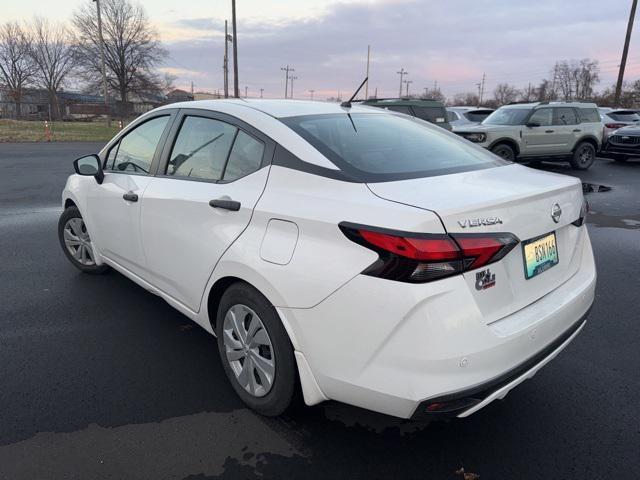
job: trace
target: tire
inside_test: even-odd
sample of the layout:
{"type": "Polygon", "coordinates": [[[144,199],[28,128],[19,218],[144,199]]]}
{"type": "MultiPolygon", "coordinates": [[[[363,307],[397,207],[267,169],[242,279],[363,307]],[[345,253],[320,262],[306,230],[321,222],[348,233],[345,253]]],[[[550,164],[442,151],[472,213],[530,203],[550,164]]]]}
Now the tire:
{"type": "Polygon", "coordinates": [[[586,170],[590,168],[593,164],[595,160],[596,154],[596,149],[591,143],[587,142],[581,142],[574,150],[572,159],[570,161],[572,168],[578,170],[586,170]]]}
{"type": "Polygon", "coordinates": [[[491,148],[492,153],[508,161],[515,161],[516,157],[514,149],[506,143],[501,143],[496,145],[491,148]]]}
{"type": "Polygon", "coordinates": [[[274,307],[265,297],[254,288],[242,281],[231,285],[223,294],[218,308],[216,320],[216,329],[218,349],[225,373],[236,393],[248,407],[265,416],[278,416],[287,410],[292,403],[296,387],[297,373],[293,347],[274,307]]]}
{"type": "Polygon", "coordinates": [[[65,209],[59,218],[58,227],[58,235],[61,246],[66,256],[73,265],[83,272],[91,274],[100,274],[105,272],[110,268],[106,265],[97,265],[95,262],[95,256],[88,231],[78,208],[74,206],[65,209]]]}

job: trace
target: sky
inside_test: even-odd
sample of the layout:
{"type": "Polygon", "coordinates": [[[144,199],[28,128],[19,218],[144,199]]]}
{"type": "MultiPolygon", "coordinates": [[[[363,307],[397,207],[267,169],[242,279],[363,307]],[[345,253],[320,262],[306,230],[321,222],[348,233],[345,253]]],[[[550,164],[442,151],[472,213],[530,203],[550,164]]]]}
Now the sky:
{"type": "MultiPolygon", "coordinates": [[[[246,85],[249,96],[258,96],[263,88],[265,97],[284,97],[285,73],[280,69],[288,64],[295,67],[294,98],[309,98],[313,89],[316,100],[355,90],[365,76],[367,45],[371,46],[369,90],[381,96],[398,96],[401,67],[408,71],[409,93],[418,93],[436,83],[445,95],[477,91],[477,83],[486,75],[485,95],[491,96],[497,83],[507,82],[521,88],[549,76],[556,60],[594,58],[600,61],[602,89],[615,82],[628,19],[631,0],[432,0],[237,0],[239,85],[243,94],[246,85]]],[[[176,85],[187,90],[193,81],[195,90],[215,92],[223,86],[222,62],[224,43],[224,20],[231,16],[231,0],[137,0],[145,9],[169,55],[160,69],[177,76],[176,85]]],[[[80,4],[92,0],[3,0],[0,21],[27,20],[36,14],[57,21],[67,21],[80,4]]],[[[625,79],[631,81],[640,78],[640,26],[638,20],[632,37],[625,79]]]]}

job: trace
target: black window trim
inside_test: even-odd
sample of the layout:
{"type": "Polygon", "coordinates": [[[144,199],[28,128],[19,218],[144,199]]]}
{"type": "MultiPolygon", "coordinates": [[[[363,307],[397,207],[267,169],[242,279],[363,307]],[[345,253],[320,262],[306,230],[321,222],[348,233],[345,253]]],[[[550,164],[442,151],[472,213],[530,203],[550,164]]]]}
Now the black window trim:
{"type": "Polygon", "coordinates": [[[142,176],[155,176],[160,158],[160,155],[175,121],[177,109],[165,109],[154,113],[154,114],[141,117],[133,121],[117,134],[99,153],[105,174],[118,174],[142,176]],[[120,143],[123,138],[139,126],[152,120],[162,117],[170,117],[160,137],[153,156],[148,173],[125,171],[118,171],[105,168],[110,153],[113,148],[119,149],[120,143]]]}
{"type": "Polygon", "coordinates": [[[225,113],[202,109],[179,109],[161,153],[157,170],[155,176],[160,178],[164,178],[183,181],[191,181],[215,184],[230,184],[256,172],[271,164],[273,157],[276,143],[269,137],[254,127],[239,119],[231,115],[225,113]],[[184,121],[188,116],[192,116],[221,121],[231,125],[236,128],[233,140],[227,153],[221,176],[221,179],[217,180],[169,175],[166,174],[166,170],[169,159],[178,135],[184,121]],[[260,142],[265,146],[260,167],[252,172],[231,181],[226,181],[223,179],[227,166],[237,135],[240,130],[260,142]]]}

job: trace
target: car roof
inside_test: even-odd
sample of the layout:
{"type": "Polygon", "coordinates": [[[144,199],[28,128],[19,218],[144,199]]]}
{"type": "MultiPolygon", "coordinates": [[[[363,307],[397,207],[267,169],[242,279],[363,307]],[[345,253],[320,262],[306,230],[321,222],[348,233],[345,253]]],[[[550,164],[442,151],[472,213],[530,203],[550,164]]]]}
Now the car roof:
{"type": "Polygon", "coordinates": [[[443,103],[439,101],[431,99],[420,99],[387,98],[383,99],[370,99],[362,102],[363,105],[390,106],[414,106],[437,107],[444,107],[443,103]]]}
{"type": "Polygon", "coordinates": [[[351,113],[379,113],[380,110],[353,103],[351,108],[342,107],[337,103],[315,101],[295,100],[261,99],[213,99],[211,100],[203,100],[175,103],[169,104],[160,108],[179,108],[202,109],[216,111],[220,111],[222,106],[229,108],[240,107],[241,109],[248,108],[264,113],[275,118],[284,118],[288,117],[320,114],[351,113]]]}
{"type": "Polygon", "coordinates": [[[495,109],[487,107],[485,107],[479,106],[481,107],[473,106],[455,106],[451,107],[447,107],[447,110],[458,111],[464,111],[464,112],[480,110],[478,111],[495,111],[495,109]]]}

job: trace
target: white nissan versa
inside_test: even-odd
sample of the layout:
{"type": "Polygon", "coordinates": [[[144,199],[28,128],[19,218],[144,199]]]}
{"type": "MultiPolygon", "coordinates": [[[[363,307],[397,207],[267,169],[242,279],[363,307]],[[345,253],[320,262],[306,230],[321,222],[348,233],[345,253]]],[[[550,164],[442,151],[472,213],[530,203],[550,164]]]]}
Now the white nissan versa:
{"type": "Polygon", "coordinates": [[[110,266],[158,296],[216,336],[222,364],[234,389],[247,405],[265,415],[278,415],[289,406],[298,383],[308,406],[330,399],[405,418],[470,415],[534,374],[569,344],[582,328],[594,298],[596,270],[585,222],[586,206],[578,179],[514,165],[459,137],[419,119],[376,108],[301,101],[219,100],[167,105],[143,115],[110,141],[100,154],[77,159],[63,192],[59,237],[64,252],[75,266],[88,273],[101,273],[110,266]]]}

